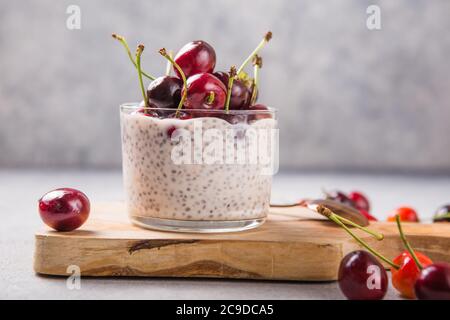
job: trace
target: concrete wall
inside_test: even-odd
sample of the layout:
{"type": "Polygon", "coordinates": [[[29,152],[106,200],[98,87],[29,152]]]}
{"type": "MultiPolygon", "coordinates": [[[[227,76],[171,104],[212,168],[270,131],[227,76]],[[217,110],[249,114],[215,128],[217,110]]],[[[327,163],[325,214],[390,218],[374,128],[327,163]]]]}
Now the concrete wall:
{"type": "Polygon", "coordinates": [[[110,38],[111,32],[124,33],[133,47],[139,41],[147,45],[143,61],[146,70],[157,74],[164,72],[166,62],[155,52],[161,47],[177,49],[190,40],[205,39],[216,48],[219,69],[240,63],[259,41],[267,30],[273,30],[274,39],[263,52],[262,89],[260,101],[280,109],[281,167],[303,169],[450,172],[450,38],[448,34],[450,27],[450,0],[323,1],[241,1],[237,0],[141,1],[72,0],[0,1],[0,167],[84,167],[107,168],[120,166],[120,149],[118,105],[123,102],[140,100],[136,76],[121,46],[110,38]],[[371,31],[366,28],[366,7],[375,3],[381,7],[382,30],[371,31]],[[67,30],[66,25],[66,9],[71,3],[81,7],[81,30],[67,30]]]}

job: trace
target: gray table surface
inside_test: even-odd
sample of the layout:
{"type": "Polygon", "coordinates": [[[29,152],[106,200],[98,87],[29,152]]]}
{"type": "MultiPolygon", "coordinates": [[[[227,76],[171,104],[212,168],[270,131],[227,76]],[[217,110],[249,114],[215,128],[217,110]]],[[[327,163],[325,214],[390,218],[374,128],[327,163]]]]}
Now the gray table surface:
{"type": "MultiPolygon", "coordinates": [[[[120,171],[24,171],[0,170],[0,212],[2,219],[0,226],[0,299],[184,299],[343,299],[336,282],[320,283],[212,280],[200,279],[187,279],[81,278],[81,290],[68,290],[65,278],[37,276],[32,269],[34,232],[43,227],[37,212],[37,199],[47,191],[57,187],[68,186],[81,189],[89,195],[92,201],[114,201],[123,200],[122,184],[120,171]]],[[[300,174],[287,173],[280,173],[275,177],[273,189],[273,201],[289,201],[304,197],[318,197],[322,188],[339,188],[345,190],[359,189],[365,191],[371,198],[375,215],[382,219],[386,217],[389,211],[402,204],[408,204],[415,207],[423,218],[430,219],[434,210],[440,205],[450,201],[450,177],[428,176],[364,175],[300,174]]],[[[391,287],[386,298],[397,299],[397,295],[391,287]]]]}

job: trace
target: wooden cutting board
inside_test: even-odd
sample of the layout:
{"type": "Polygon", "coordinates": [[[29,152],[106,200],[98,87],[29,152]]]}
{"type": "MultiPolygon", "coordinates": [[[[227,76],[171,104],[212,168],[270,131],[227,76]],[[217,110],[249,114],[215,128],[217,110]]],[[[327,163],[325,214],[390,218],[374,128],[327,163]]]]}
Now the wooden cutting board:
{"type": "MultiPolygon", "coordinates": [[[[155,277],[200,277],[281,280],[294,280],[323,281],[336,280],[340,261],[344,255],[351,251],[359,249],[359,245],[342,230],[331,222],[322,220],[318,214],[305,208],[273,208],[267,222],[259,228],[243,232],[218,234],[195,234],[152,231],[133,226],[129,223],[123,203],[109,203],[93,206],[90,219],[81,229],[72,232],[62,233],[47,230],[35,234],[35,247],[34,268],[37,273],[51,275],[67,276],[68,265],[76,265],[80,267],[82,276],[132,276],[155,277]]],[[[404,229],[412,245],[435,260],[450,262],[450,223],[430,224],[404,223],[404,229]]],[[[389,258],[395,257],[403,248],[394,223],[379,222],[371,224],[370,228],[382,232],[385,236],[384,241],[377,241],[358,230],[354,231],[389,258]]]]}

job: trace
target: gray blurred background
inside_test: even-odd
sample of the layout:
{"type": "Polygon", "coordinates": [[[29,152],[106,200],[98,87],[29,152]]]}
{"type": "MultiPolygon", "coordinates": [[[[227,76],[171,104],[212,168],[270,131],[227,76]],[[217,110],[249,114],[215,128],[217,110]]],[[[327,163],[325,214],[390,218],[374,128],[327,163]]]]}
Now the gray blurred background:
{"type": "Polygon", "coordinates": [[[118,105],[123,102],[141,100],[136,75],[120,44],[111,38],[112,31],[125,35],[133,48],[139,41],[146,45],[143,61],[146,70],[154,74],[163,74],[166,62],[155,52],[161,47],[177,49],[190,40],[203,39],[215,46],[218,58],[218,69],[226,69],[233,64],[240,64],[268,29],[274,32],[274,38],[262,53],[265,60],[261,74],[262,90],[260,101],[279,109],[281,145],[281,169],[435,173],[450,173],[450,36],[450,0],[322,1],[261,1],[217,0],[127,1],[86,0],[56,1],[52,0],[26,1],[0,0],[0,168],[119,168],[121,162],[118,105]],[[366,7],[374,3],[381,7],[381,30],[370,31],[366,26],[366,7]],[[81,7],[81,30],[67,30],[66,25],[66,9],[71,3],[81,7]]]}

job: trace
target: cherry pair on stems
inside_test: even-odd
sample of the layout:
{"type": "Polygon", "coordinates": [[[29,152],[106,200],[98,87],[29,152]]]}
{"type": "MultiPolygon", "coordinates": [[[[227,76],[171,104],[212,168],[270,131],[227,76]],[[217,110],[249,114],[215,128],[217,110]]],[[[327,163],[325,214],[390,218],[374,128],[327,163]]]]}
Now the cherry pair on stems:
{"type": "Polygon", "coordinates": [[[153,108],[177,108],[177,117],[181,108],[191,109],[236,110],[248,109],[253,110],[267,110],[268,108],[262,105],[255,105],[258,89],[258,71],[262,64],[261,58],[257,56],[257,52],[270,40],[272,33],[268,32],[258,46],[244,62],[237,71],[232,67],[229,74],[222,71],[212,73],[216,63],[216,57],[214,49],[204,41],[194,41],[187,44],[180,50],[174,58],[164,48],[158,52],[166,58],[175,71],[176,77],[169,76],[170,68],[168,68],[165,76],[156,78],[142,71],[140,64],[143,45],[139,45],[134,59],[124,38],[113,33],[114,38],[120,41],[126,49],[130,59],[138,71],[140,85],[143,97],[143,112],[150,116],[158,116],[148,109],[153,108]],[[252,60],[254,60],[255,76],[252,83],[251,90],[237,77],[243,72],[243,68],[252,60]],[[146,92],[143,87],[142,75],[153,80],[146,92]]]}
{"type": "Polygon", "coordinates": [[[372,235],[378,240],[382,240],[383,236],[358,225],[335,214],[327,208],[319,206],[317,211],[340,226],[346,231],[361,245],[369,251],[357,251],[349,253],[341,262],[339,270],[339,285],[341,290],[348,299],[382,299],[386,293],[388,285],[388,278],[385,269],[375,257],[383,261],[391,267],[392,279],[392,284],[402,296],[412,299],[416,297],[420,299],[450,299],[450,265],[446,263],[434,263],[425,255],[412,249],[405,236],[400,221],[400,216],[396,215],[396,220],[402,242],[407,249],[391,261],[369,246],[366,242],[354,234],[345,224],[348,224],[358,228],[372,235]],[[372,273],[367,270],[374,270],[377,274],[377,286],[368,286],[372,273]]]}

